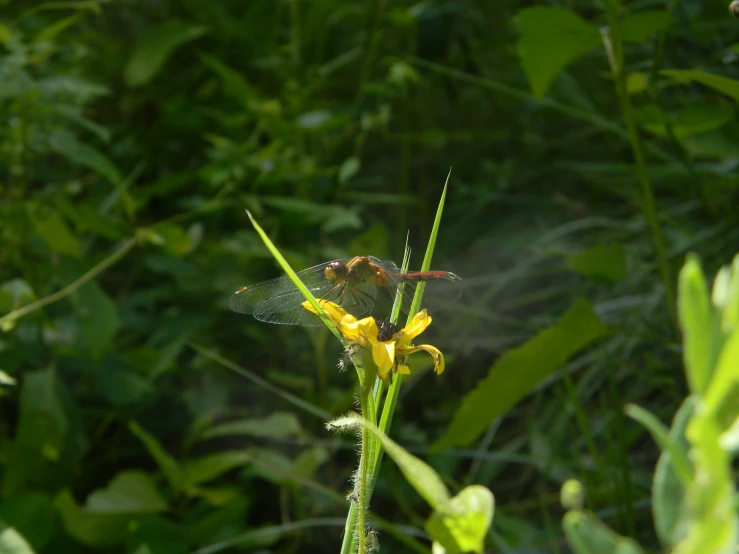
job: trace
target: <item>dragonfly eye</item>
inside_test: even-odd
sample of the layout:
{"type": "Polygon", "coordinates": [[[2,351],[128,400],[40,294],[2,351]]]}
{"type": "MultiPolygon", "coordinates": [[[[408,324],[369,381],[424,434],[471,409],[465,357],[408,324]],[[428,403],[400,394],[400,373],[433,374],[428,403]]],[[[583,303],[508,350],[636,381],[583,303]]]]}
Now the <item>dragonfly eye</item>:
{"type": "Polygon", "coordinates": [[[340,262],[333,262],[327,266],[324,271],[324,275],[329,282],[333,284],[342,281],[346,278],[347,273],[347,269],[346,265],[340,262]]]}

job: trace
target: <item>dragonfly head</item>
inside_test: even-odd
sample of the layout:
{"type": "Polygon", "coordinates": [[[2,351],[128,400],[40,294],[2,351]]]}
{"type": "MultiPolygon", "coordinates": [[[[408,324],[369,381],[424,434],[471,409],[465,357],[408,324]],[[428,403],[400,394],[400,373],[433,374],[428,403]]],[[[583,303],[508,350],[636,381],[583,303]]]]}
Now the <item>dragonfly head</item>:
{"type": "Polygon", "coordinates": [[[332,284],[337,284],[344,281],[348,273],[348,269],[345,263],[335,261],[327,265],[324,271],[324,274],[327,280],[332,284]]]}

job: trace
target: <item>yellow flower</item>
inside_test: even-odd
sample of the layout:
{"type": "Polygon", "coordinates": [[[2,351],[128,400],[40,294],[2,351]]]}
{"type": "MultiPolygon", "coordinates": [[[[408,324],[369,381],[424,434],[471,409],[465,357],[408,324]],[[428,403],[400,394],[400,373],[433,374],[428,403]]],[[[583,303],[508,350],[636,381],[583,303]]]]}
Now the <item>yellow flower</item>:
{"type": "MultiPolygon", "coordinates": [[[[423,332],[431,324],[432,320],[425,309],[416,314],[408,326],[397,331],[387,340],[383,341],[379,340],[377,323],[373,317],[369,317],[358,320],[335,303],[319,299],[320,306],[324,309],[331,320],[335,323],[346,342],[351,345],[367,348],[371,351],[373,360],[378,369],[378,374],[383,380],[387,380],[393,373],[404,374],[410,374],[410,369],[405,363],[405,358],[409,355],[423,350],[428,353],[434,358],[434,371],[440,375],[445,369],[445,363],[443,355],[437,348],[431,345],[408,345],[412,340],[423,332]]],[[[302,306],[311,312],[316,313],[311,304],[305,301],[302,306]]]]}

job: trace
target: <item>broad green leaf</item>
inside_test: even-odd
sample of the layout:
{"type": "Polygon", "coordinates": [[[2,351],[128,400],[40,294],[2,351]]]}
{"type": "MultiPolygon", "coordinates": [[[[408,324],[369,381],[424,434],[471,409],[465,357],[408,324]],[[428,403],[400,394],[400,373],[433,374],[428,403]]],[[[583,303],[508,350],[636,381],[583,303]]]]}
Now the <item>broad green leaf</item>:
{"type": "Polygon", "coordinates": [[[129,428],[132,433],[138,437],[159,466],[172,487],[176,491],[180,491],[182,480],[180,469],[175,459],[164,449],[156,438],[142,428],[135,422],[129,422],[129,428]]]}
{"type": "Polygon", "coordinates": [[[452,500],[446,487],[440,477],[433,468],[418,458],[409,453],[368,421],[357,414],[336,419],[329,424],[329,428],[338,428],[352,426],[363,426],[372,433],[380,440],[385,451],[398,466],[408,482],[416,491],[436,512],[452,513],[452,500]]]}
{"type": "Polygon", "coordinates": [[[0,520],[0,553],[5,554],[35,554],[35,552],[23,536],[16,530],[0,520]]]}
{"type": "Polygon", "coordinates": [[[319,447],[312,447],[304,450],[294,459],[291,471],[292,475],[304,477],[310,477],[314,475],[318,468],[322,465],[329,459],[329,455],[325,448],[319,447]]]}
{"type": "Polygon", "coordinates": [[[93,492],[88,496],[85,507],[89,513],[102,514],[141,514],[162,512],[167,509],[167,504],[157,489],[152,479],[145,472],[134,470],[119,472],[105,489],[99,489],[93,492]]]}
{"type": "Polygon", "coordinates": [[[563,523],[564,532],[570,546],[575,554],[641,554],[644,552],[637,543],[629,538],[622,537],[609,528],[589,512],[572,510],[566,513],[563,523]]]}
{"type": "Polygon", "coordinates": [[[451,512],[434,512],[425,525],[426,530],[435,543],[433,549],[434,554],[438,552],[453,554],[471,552],[482,553],[484,549],[484,539],[492,522],[494,510],[494,497],[488,489],[479,485],[472,485],[462,490],[458,495],[451,499],[451,512]]]}
{"type": "Polygon", "coordinates": [[[95,281],[91,281],[74,292],[71,296],[72,301],[79,320],[82,336],[90,350],[93,358],[98,359],[109,349],[119,327],[119,321],[116,306],[100,288],[95,281]]]}
{"type": "MultiPolygon", "coordinates": [[[[42,493],[33,491],[26,491],[15,494],[8,495],[0,501],[0,520],[15,529],[26,538],[34,550],[41,550],[48,542],[56,531],[57,518],[51,498],[42,493]]],[[[4,552],[2,545],[0,540],[0,552],[4,552]]]]}
{"type": "Polygon", "coordinates": [[[626,91],[631,95],[640,93],[646,90],[649,84],[649,79],[646,73],[642,72],[632,72],[627,75],[626,82],[626,91]]]}
{"type": "Polygon", "coordinates": [[[209,439],[215,437],[235,435],[245,435],[257,437],[264,437],[281,438],[291,436],[295,436],[303,434],[302,428],[296,415],[288,412],[274,412],[265,418],[244,419],[227,422],[213,426],[204,432],[201,437],[204,439],[209,439]]]}
{"type": "Polygon", "coordinates": [[[603,244],[592,247],[573,255],[569,256],[568,261],[571,267],[586,277],[595,278],[601,278],[611,282],[615,283],[623,279],[626,273],[626,256],[624,248],[618,243],[612,243],[610,244],[603,244]]]}
{"type": "MultiPolygon", "coordinates": [[[[673,455],[667,450],[662,450],[654,475],[652,489],[652,507],[656,530],[662,545],[666,551],[671,551],[674,547],[686,534],[684,515],[685,511],[684,502],[686,491],[685,486],[678,476],[673,455]]],[[[672,426],[669,433],[669,439],[675,447],[681,450],[686,460],[688,456],[688,443],[685,437],[685,430],[694,412],[694,399],[690,396],[683,404],[674,417],[672,426]]]]}
{"type": "Polygon", "coordinates": [[[9,374],[2,370],[0,370],[0,385],[5,386],[13,386],[17,384],[17,380],[9,375],[9,374]]]}
{"type": "Polygon", "coordinates": [[[655,34],[666,30],[669,26],[671,22],[671,17],[668,11],[643,11],[628,15],[621,23],[621,36],[624,41],[640,43],[647,41],[655,34]]]}
{"type": "Polygon", "coordinates": [[[680,323],[683,333],[683,356],[690,390],[699,395],[705,394],[721,345],[721,340],[717,317],[713,310],[709,299],[706,281],[697,257],[693,255],[689,255],[680,273],[678,281],[678,306],[680,323]]]}
{"type": "Polygon", "coordinates": [[[518,53],[535,97],[540,98],[547,92],[556,76],[570,64],[585,54],[601,45],[601,37],[596,27],[586,22],[572,12],[563,8],[538,6],[521,10],[517,17],[520,30],[518,45],[518,53]]]}
{"type": "Polygon", "coordinates": [[[78,259],[81,257],[81,247],[78,239],[71,231],[59,214],[55,211],[47,206],[34,205],[29,205],[29,215],[32,222],[35,233],[53,250],[59,253],[71,256],[78,259]]]}
{"type": "Polygon", "coordinates": [[[479,383],[476,389],[464,398],[444,436],[433,448],[442,449],[457,445],[468,445],[480,435],[494,419],[502,415],[538,385],[545,377],[565,364],[570,358],[596,340],[609,333],[586,300],[578,298],[555,326],[544,330],[524,344],[508,351],[499,358],[486,378],[479,383]]]}
{"type": "Polygon", "coordinates": [[[197,38],[206,32],[206,27],[173,21],[149,28],[139,36],[124,70],[124,78],[128,86],[137,87],[145,84],[153,79],[172,53],[180,46],[197,38]]]}
{"type": "Polygon", "coordinates": [[[64,490],[56,496],[54,503],[61,517],[67,532],[78,541],[95,548],[111,547],[122,543],[127,532],[129,525],[132,516],[119,514],[103,514],[91,513],[78,505],[69,490],[64,490]]]}
{"type": "Polygon", "coordinates": [[[714,305],[721,310],[721,327],[723,332],[729,333],[739,325],[739,254],[734,259],[731,266],[727,266],[721,269],[718,274],[715,281],[712,293],[712,300],[714,305]],[[725,275],[723,283],[719,283],[719,277],[725,275]]]}
{"type": "Polygon", "coordinates": [[[739,80],[712,74],[697,69],[695,70],[663,70],[659,73],[668,77],[672,77],[681,82],[688,83],[694,81],[700,83],[728,96],[739,103],[739,80]]]}
{"type": "Polygon", "coordinates": [[[183,464],[181,473],[184,489],[190,489],[200,484],[208,481],[236,468],[240,468],[252,461],[252,456],[251,452],[244,450],[239,450],[235,451],[227,451],[202,457],[190,462],[183,464]]]}
{"type": "Polygon", "coordinates": [[[79,140],[72,134],[67,132],[60,132],[53,135],[49,141],[49,145],[51,149],[68,159],[71,163],[83,166],[93,170],[106,178],[113,184],[119,187],[123,182],[123,178],[117,166],[106,156],[90,145],[79,140]]]}
{"type": "Polygon", "coordinates": [[[361,162],[359,158],[353,156],[346,159],[341,165],[339,169],[338,176],[339,183],[343,184],[350,180],[353,176],[357,174],[361,167],[361,162]]]}

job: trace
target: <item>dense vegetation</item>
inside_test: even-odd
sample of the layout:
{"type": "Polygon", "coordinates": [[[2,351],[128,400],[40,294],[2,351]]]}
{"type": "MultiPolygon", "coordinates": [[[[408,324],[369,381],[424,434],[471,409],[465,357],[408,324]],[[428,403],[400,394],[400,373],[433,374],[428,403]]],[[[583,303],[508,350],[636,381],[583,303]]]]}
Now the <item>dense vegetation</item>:
{"type": "MultiPolygon", "coordinates": [[[[739,353],[739,267],[721,274],[710,302],[698,260],[685,257],[695,251],[709,279],[738,251],[739,84],[737,26],[722,2],[520,2],[301,0],[110,2],[3,2],[0,24],[0,360],[2,423],[0,442],[0,551],[27,553],[339,552],[348,506],[345,496],[356,464],[355,436],[328,432],[324,423],[357,408],[355,373],[336,370],[341,348],[326,329],[271,325],[228,311],[229,296],[239,287],[283,274],[243,211],[250,211],[294,269],[365,253],[400,263],[409,244],[412,270],[420,267],[450,166],[452,170],[431,266],[463,276],[463,297],[434,318],[422,339],[443,351],[447,370],[436,377],[428,357],[411,358],[412,374],[403,380],[389,436],[438,472],[453,495],[474,482],[495,494],[495,517],[484,542],[489,552],[588,552],[571,518],[562,530],[563,504],[603,541],[637,549],[594,523],[592,514],[648,551],[668,550],[686,536],[724,538],[721,546],[682,545],[680,552],[722,552],[736,544],[736,505],[729,452],[739,444],[726,430],[734,419],[739,353]],[[668,427],[681,409],[668,444],[655,420],[668,427]],[[693,470],[713,496],[691,488],[693,470]],[[663,510],[688,500],[680,518],[663,510]],[[714,365],[723,385],[708,387],[714,365]]],[[[428,506],[387,457],[374,489],[370,519],[383,552],[428,551],[428,506]]]]}

